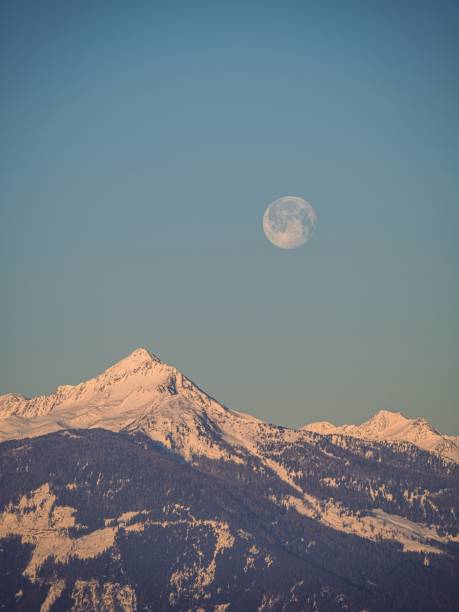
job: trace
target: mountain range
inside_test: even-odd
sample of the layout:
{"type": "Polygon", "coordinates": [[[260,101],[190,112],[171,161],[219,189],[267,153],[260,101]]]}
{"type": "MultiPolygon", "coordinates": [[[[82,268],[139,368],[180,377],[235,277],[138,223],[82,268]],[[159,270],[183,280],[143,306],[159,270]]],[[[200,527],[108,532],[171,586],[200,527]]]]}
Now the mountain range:
{"type": "MultiPolygon", "coordinates": [[[[208,396],[175,368],[164,363],[144,348],[140,348],[95,378],[75,386],[67,385],[59,386],[52,395],[29,398],[17,394],[0,395],[0,441],[15,438],[30,437],[74,427],[90,428],[97,427],[117,431],[127,428],[144,430],[147,434],[169,446],[183,443],[182,450],[186,453],[198,452],[206,438],[201,436],[196,441],[190,438],[202,416],[208,409],[227,435],[238,440],[236,445],[246,448],[253,443],[242,435],[241,428],[246,431],[246,423],[250,422],[250,429],[257,429],[266,425],[254,417],[226,408],[208,396]],[[172,441],[169,429],[174,428],[174,420],[176,425],[189,421],[194,423],[187,440],[180,442],[176,436],[172,441]]],[[[459,436],[447,436],[434,429],[425,418],[409,419],[400,413],[382,410],[362,425],[348,425],[336,426],[326,421],[312,423],[301,428],[301,431],[309,431],[325,435],[337,434],[371,440],[398,441],[411,443],[425,450],[436,453],[459,463],[459,436]]]]}
{"type": "Polygon", "coordinates": [[[281,428],[220,404],[177,370],[143,348],[139,349],[95,378],[79,384],[59,386],[52,395],[29,398],[13,393],[0,396],[0,608],[11,610],[244,610],[454,610],[458,604],[459,546],[458,512],[459,445],[457,437],[442,435],[423,419],[409,419],[399,413],[381,411],[361,426],[314,423],[298,429],[281,428]]]}

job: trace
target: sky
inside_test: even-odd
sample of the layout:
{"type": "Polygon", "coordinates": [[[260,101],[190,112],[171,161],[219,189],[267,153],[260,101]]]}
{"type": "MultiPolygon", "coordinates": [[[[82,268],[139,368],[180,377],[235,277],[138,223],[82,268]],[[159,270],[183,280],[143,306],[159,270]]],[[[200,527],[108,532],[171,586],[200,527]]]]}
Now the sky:
{"type": "Polygon", "coordinates": [[[459,246],[458,241],[459,145],[459,4],[454,1],[348,1],[116,2],[5,2],[0,7],[0,267],[0,393],[41,394],[94,376],[141,345],[175,366],[224,404],[281,425],[298,426],[312,421],[361,422],[381,409],[400,411],[411,417],[424,416],[446,433],[459,434],[459,246]],[[263,235],[261,217],[270,202],[283,195],[299,195],[312,203],[317,214],[316,234],[306,246],[288,251],[277,249],[263,235]]]}

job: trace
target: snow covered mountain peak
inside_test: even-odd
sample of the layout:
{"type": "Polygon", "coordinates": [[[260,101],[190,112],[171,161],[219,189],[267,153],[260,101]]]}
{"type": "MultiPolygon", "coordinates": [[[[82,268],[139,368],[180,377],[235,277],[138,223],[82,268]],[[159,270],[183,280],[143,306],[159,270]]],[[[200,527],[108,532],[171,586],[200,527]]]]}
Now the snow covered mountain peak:
{"type": "MultiPolygon", "coordinates": [[[[96,377],[76,385],[61,385],[50,395],[29,398],[19,395],[11,394],[0,396],[0,441],[10,439],[38,436],[58,430],[77,428],[101,428],[116,431],[124,430],[135,431],[140,430],[167,446],[179,449],[186,455],[194,453],[211,453],[219,456],[226,453],[223,429],[231,422],[245,423],[249,421],[249,417],[231,411],[214,400],[174,367],[165,363],[145,349],[140,348],[107,369],[96,377]]],[[[252,418],[252,427],[256,426],[257,419],[252,418]]]]}
{"type": "Polygon", "coordinates": [[[375,433],[387,431],[390,428],[404,426],[409,419],[399,412],[394,412],[386,410],[380,410],[370,419],[361,426],[367,430],[375,433]]]}
{"type": "MultiPolygon", "coordinates": [[[[368,437],[372,437],[376,439],[380,437],[387,439],[407,439],[406,436],[410,432],[410,441],[417,439],[421,439],[422,435],[426,436],[431,435],[441,435],[426,419],[422,417],[411,419],[399,412],[393,412],[385,410],[381,410],[370,419],[358,427],[359,431],[368,437]]],[[[356,426],[348,426],[352,428],[356,426]]]]}
{"type": "Polygon", "coordinates": [[[303,426],[303,430],[324,434],[340,434],[370,440],[380,440],[409,442],[425,450],[441,454],[455,461],[459,461],[459,446],[455,437],[443,435],[437,430],[424,418],[411,419],[399,412],[393,412],[386,410],[381,410],[371,418],[360,425],[346,425],[336,426],[328,422],[318,422],[303,426]]]}
{"type": "Polygon", "coordinates": [[[172,368],[164,364],[154,355],[145,349],[138,348],[125,358],[111,366],[95,378],[73,385],[66,384],[58,386],[52,394],[28,398],[20,394],[10,393],[0,397],[0,417],[13,416],[32,417],[42,415],[52,411],[59,405],[70,402],[85,403],[100,403],[103,398],[108,399],[112,396],[118,396],[129,392],[141,384],[148,386],[151,382],[162,382],[170,375],[172,368]]]}
{"type": "Polygon", "coordinates": [[[146,349],[144,348],[137,348],[129,355],[113,365],[106,370],[105,373],[121,373],[123,372],[128,373],[144,367],[149,368],[154,364],[162,364],[161,360],[155,355],[146,349]]]}
{"type": "Polygon", "coordinates": [[[371,419],[372,421],[385,422],[392,422],[405,419],[407,418],[400,412],[391,411],[382,409],[377,412],[371,419]]]}

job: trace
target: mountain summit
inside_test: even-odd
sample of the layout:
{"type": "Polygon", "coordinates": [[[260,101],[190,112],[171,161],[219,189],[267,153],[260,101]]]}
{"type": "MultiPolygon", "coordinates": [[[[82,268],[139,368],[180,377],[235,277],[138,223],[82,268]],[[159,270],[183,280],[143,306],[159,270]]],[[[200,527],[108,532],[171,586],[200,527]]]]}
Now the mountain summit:
{"type": "Polygon", "coordinates": [[[57,387],[54,393],[46,396],[38,396],[29,399],[21,395],[11,394],[0,396],[0,418],[12,416],[21,417],[29,419],[54,413],[64,408],[84,409],[89,406],[99,408],[111,406],[119,406],[131,394],[136,390],[152,388],[166,382],[172,371],[170,367],[163,364],[159,359],[144,348],[138,348],[128,356],[110,367],[95,378],[89,380],[76,385],[62,385],[57,387]]]}
{"type": "Polygon", "coordinates": [[[146,366],[149,364],[157,363],[161,363],[161,360],[155,355],[145,348],[141,347],[136,349],[129,355],[109,368],[107,371],[132,371],[139,367],[146,366]]]}
{"type": "Polygon", "coordinates": [[[427,451],[437,453],[459,463],[459,441],[457,436],[447,436],[442,434],[437,430],[424,418],[411,419],[398,412],[393,412],[385,410],[381,410],[367,421],[359,425],[348,425],[336,426],[328,422],[315,422],[301,428],[306,431],[316,432],[322,434],[338,434],[371,440],[380,440],[404,442],[409,442],[427,451]]]}
{"type": "Polygon", "coordinates": [[[258,419],[228,409],[204,392],[174,367],[164,363],[157,357],[143,348],[139,348],[94,378],[76,385],[60,385],[52,395],[29,398],[14,394],[8,394],[0,397],[0,440],[34,437],[61,430],[76,428],[102,428],[114,431],[144,431],[151,438],[188,456],[195,454],[227,457],[228,453],[237,455],[250,445],[250,430],[264,425],[258,419]],[[231,439],[233,444],[229,445],[227,439],[231,439]]]}

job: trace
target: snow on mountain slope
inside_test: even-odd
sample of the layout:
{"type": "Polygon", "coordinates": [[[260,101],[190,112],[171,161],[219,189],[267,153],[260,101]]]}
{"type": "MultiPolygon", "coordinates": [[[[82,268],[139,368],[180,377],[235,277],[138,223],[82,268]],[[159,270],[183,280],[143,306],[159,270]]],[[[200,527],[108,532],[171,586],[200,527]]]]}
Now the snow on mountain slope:
{"type": "Polygon", "coordinates": [[[251,433],[268,426],[254,417],[229,410],[206,394],[175,368],[164,363],[145,349],[140,348],[95,378],[74,386],[69,385],[59,386],[52,395],[29,398],[15,394],[8,394],[0,397],[0,441],[41,435],[62,429],[98,427],[115,431],[127,430],[131,431],[142,430],[152,438],[190,458],[194,454],[208,456],[212,458],[231,457],[235,461],[241,461],[240,455],[251,445],[251,433]]]}
{"type": "Polygon", "coordinates": [[[335,426],[328,422],[317,422],[304,426],[302,430],[325,434],[340,434],[370,440],[402,441],[411,443],[422,449],[439,454],[454,461],[459,462],[459,445],[456,436],[445,436],[432,427],[428,421],[423,418],[409,419],[399,412],[393,412],[382,410],[361,425],[349,425],[335,426]]]}
{"type": "Polygon", "coordinates": [[[29,399],[17,394],[8,394],[0,397],[0,418],[15,416],[29,419],[50,414],[67,407],[83,408],[89,406],[99,407],[104,406],[118,407],[129,395],[134,394],[131,398],[130,404],[137,403],[135,395],[136,391],[148,391],[155,390],[159,392],[167,389],[170,384],[172,369],[168,366],[164,366],[159,359],[144,349],[137,349],[131,355],[109,368],[96,378],[86,381],[74,386],[70,385],[59,386],[53,394],[46,396],[40,396],[29,399]]]}
{"type": "Polygon", "coordinates": [[[459,515],[456,492],[458,467],[411,446],[406,452],[385,445],[346,438],[347,447],[334,446],[328,437],[305,432],[289,445],[291,431],[273,427],[264,450],[282,466],[297,488],[290,487],[251,456],[244,464],[205,458],[190,462],[164,450],[139,431],[130,436],[98,428],[56,432],[49,435],[0,443],[0,599],[5,610],[23,610],[202,610],[316,610],[322,612],[342,610],[417,610],[424,612],[453,609],[457,598],[457,531],[454,516],[459,515]],[[356,449],[372,449],[381,455],[368,460],[354,454],[356,449]],[[415,491],[422,493],[423,504],[417,505],[415,491]],[[319,482],[326,478],[333,488],[322,487],[319,482]],[[370,485],[371,497],[364,491],[370,485]]]}
{"type": "MultiPolygon", "coordinates": [[[[58,387],[53,394],[29,399],[21,395],[11,394],[0,396],[0,441],[41,435],[62,429],[98,427],[114,431],[129,430],[142,430],[151,437],[188,458],[194,455],[205,455],[211,458],[229,458],[239,463],[245,453],[259,456],[260,439],[279,435],[279,428],[265,423],[253,416],[226,408],[204,392],[174,367],[166,364],[144,348],[139,348],[95,378],[76,385],[63,385],[58,387]]],[[[361,426],[351,425],[336,426],[328,422],[311,423],[298,431],[282,428],[282,436],[286,442],[298,439],[308,431],[323,434],[341,434],[369,440],[405,441],[459,462],[459,445],[455,436],[443,436],[424,419],[409,419],[399,413],[381,411],[361,426]]],[[[278,470],[279,466],[271,462],[271,469],[278,470]]]]}
{"type": "MultiPolygon", "coordinates": [[[[166,364],[143,348],[137,350],[95,378],[74,386],[59,386],[53,394],[29,399],[19,395],[10,394],[0,397],[0,441],[23,438],[31,438],[58,431],[73,429],[103,429],[117,432],[142,433],[182,456],[191,465],[212,464],[212,470],[217,471],[223,462],[226,472],[245,470],[240,478],[247,479],[252,470],[255,475],[254,485],[265,479],[266,485],[279,489],[279,494],[274,497],[276,505],[291,507],[326,526],[344,533],[352,532],[369,540],[375,535],[397,541],[407,547],[407,528],[387,529],[383,520],[374,516],[363,523],[347,501],[337,503],[320,499],[321,489],[313,490],[311,478],[305,476],[305,471],[315,464],[335,462],[339,447],[322,449],[321,444],[327,443],[322,434],[337,433],[374,440],[404,439],[440,454],[440,441],[451,457],[450,447],[454,442],[440,435],[423,420],[411,421],[399,414],[382,412],[361,426],[334,427],[331,423],[314,424],[301,430],[288,429],[265,423],[250,415],[228,409],[208,395],[172,366],[166,364]]],[[[372,503],[376,494],[384,498],[385,508],[393,511],[391,521],[401,521],[405,502],[396,506],[394,494],[386,491],[384,486],[375,482],[372,503]]],[[[438,546],[427,543],[425,548],[417,531],[410,549],[439,551],[438,546]]],[[[425,488],[423,494],[429,504],[433,493],[425,488]]],[[[364,458],[373,457],[373,450],[365,449],[364,458]]],[[[351,457],[359,454],[359,448],[350,448],[351,457]]],[[[321,477],[327,478],[327,472],[320,470],[321,477]]],[[[416,494],[410,489],[407,494],[411,498],[416,494]]],[[[435,540],[431,531],[426,540],[435,540]]],[[[358,487],[368,487],[366,481],[358,487]]]]}

